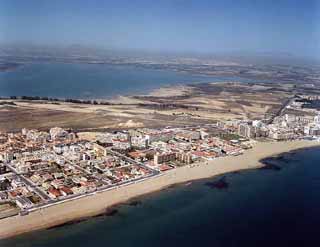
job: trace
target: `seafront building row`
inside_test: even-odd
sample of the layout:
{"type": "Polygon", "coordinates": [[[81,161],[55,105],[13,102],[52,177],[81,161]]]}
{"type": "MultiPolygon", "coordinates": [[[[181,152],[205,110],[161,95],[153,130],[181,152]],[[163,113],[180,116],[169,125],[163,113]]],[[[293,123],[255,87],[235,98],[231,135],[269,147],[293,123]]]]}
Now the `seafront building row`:
{"type": "Polygon", "coordinates": [[[281,141],[291,140],[308,137],[312,138],[320,136],[320,113],[318,109],[320,100],[315,96],[301,96],[290,101],[283,110],[284,114],[280,114],[272,119],[272,121],[268,121],[268,119],[258,120],[233,120],[219,123],[220,127],[226,130],[232,131],[243,137],[252,139],[267,138],[272,140],[281,141]]]}
{"type": "Polygon", "coordinates": [[[23,129],[20,133],[0,133],[0,205],[0,218],[10,216],[19,212],[22,214],[68,200],[74,200],[80,197],[134,183],[160,175],[168,170],[202,161],[209,160],[228,155],[240,155],[245,148],[249,148],[251,144],[247,139],[242,139],[241,142],[235,143],[215,136],[216,125],[199,127],[152,129],[147,128],[110,133],[106,132],[97,134],[93,140],[81,138],[74,132],[60,128],[52,128],[49,132],[23,129]]]}

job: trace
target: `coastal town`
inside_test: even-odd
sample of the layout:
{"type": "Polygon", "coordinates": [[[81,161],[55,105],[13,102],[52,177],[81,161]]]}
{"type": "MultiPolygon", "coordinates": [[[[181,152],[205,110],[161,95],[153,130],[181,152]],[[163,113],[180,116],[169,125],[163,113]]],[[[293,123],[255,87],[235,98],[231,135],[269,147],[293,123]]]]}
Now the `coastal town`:
{"type": "Polygon", "coordinates": [[[210,161],[223,157],[242,155],[247,149],[251,149],[257,142],[266,142],[300,140],[317,140],[320,135],[320,113],[317,108],[320,101],[318,97],[311,96],[294,97],[287,101],[277,114],[264,119],[256,120],[231,120],[195,126],[168,127],[155,129],[149,128],[141,128],[122,130],[110,132],[87,132],[83,133],[57,127],[44,131],[32,129],[22,129],[20,133],[0,133],[0,219],[16,215],[24,216],[34,211],[55,205],[100,193],[161,176],[167,172],[182,167],[191,167],[206,164],[210,161]]]}
{"type": "Polygon", "coordinates": [[[0,0],[0,247],[101,247],[146,247],[195,247],[228,247],[313,246],[318,240],[320,218],[320,0],[302,1],[206,0],[122,1],[116,0],[86,1],[0,0]]]}

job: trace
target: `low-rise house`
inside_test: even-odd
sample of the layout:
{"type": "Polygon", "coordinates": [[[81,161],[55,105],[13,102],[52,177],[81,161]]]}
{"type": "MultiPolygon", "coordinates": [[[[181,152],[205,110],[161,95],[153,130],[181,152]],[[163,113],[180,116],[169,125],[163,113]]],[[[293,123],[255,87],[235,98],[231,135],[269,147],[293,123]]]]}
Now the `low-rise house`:
{"type": "Polygon", "coordinates": [[[62,196],[61,192],[57,189],[51,187],[51,188],[48,189],[48,194],[50,198],[55,199],[60,198],[58,197],[62,196]]]}
{"type": "Polygon", "coordinates": [[[15,199],[16,205],[22,209],[27,209],[33,206],[33,204],[28,198],[24,197],[20,196],[22,197],[18,197],[15,199]]]}
{"type": "Polygon", "coordinates": [[[74,194],[73,193],[73,191],[69,188],[65,186],[64,186],[60,188],[60,191],[63,196],[66,196],[74,194]]]}

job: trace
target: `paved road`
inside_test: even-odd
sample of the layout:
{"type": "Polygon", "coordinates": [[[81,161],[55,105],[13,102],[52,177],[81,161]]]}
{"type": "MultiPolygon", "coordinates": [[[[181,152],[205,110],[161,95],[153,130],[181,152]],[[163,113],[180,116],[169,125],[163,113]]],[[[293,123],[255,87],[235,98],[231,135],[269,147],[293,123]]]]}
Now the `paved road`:
{"type": "Polygon", "coordinates": [[[93,177],[97,180],[101,182],[105,185],[108,185],[108,183],[102,179],[99,178],[89,172],[85,169],[78,165],[74,162],[70,161],[66,158],[63,156],[61,156],[65,161],[66,162],[70,164],[74,167],[86,174],[91,175],[89,176],[93,177]]]}
{"type": "Polygon", "coordinates": [[[48,200],[51,198],[48,195],[41,190],[28,179],[18,173],[11,165],[7,164],[5,165],[16,175],[27,185],[34,189],[40,197],[44,200],[48,200]]]}
{"type": "Polygon", "coordinates": [[[158,175],[160,172],[156,170],[150,168],[145,165],[141,162],[139,162],[128,157],[120,153],[113,151],[109,149],[107,149],[107,153],[108,152],[113,155],[118,156],[131,163],[135,164],[144,168],[148,170],[152,171],[153,175],[158,175]]]}
{"type": "Polygon", "coordinates": [[[274,117],[281,116],[283,112],[286,108],[289,104],[290,105],[295,98],[294,96],[286,100],[284,104],[281,107],[270,119],[267,123],[267,124],[271,124],[274,120],[276,118],[274,117]]]}

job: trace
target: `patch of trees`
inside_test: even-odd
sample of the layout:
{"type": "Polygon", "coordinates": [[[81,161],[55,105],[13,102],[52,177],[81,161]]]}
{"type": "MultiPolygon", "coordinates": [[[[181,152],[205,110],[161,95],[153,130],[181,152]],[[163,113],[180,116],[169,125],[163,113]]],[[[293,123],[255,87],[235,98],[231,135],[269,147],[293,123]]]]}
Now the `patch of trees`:
{"type": "Polygon", "coordinates": [[[16,104],[14,102],[8,101],[2,101],[4,102],[0,102],[0,105],[11,105],[15,106],[16,104]]]}
{"type": "Polygon", "coordinates": [[[63,102],[81,104],[100,105],[110,105],[111,103],[102,101],[98,102],[97,100],[84,100],[68,98],[66,99],[61,99],[48,97],[32,96],[20,96],[22,97],[14,96],[10,96],[10,99],[13,100],[17,100],[22,99],[20,100],[38,101],[44,101],[59,102],[63,102]]]}
{"type": "Polygon", "coordinates": [[[141,107],[144,107],[159,110],[176,109],[184,109],[197,110],[195,111],[199,110],[199,107],[192,106],[188,105],[178,104],[171,103],[155,104],[148,104],[141,103],[137,104],[141,107]]]}

